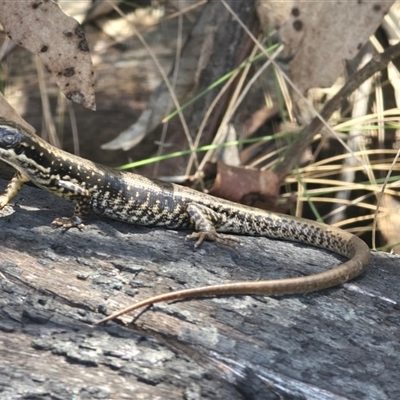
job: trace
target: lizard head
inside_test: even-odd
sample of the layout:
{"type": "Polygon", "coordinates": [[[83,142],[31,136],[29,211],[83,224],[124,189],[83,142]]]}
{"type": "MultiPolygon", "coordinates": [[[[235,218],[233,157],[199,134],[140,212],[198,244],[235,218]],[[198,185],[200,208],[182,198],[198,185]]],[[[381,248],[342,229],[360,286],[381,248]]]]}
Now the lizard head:
{"type": "Polygon", "coordinates": [[[67,176],[71,171],[69,162],[74,156],[64,152],[52,146],[38,136],[33,132],[16,123],[0,117],[0,159],[10,165],[37,185],[41,185],[46,187],[55,179],[59,179],[59,176],[67,176]]]}
{"type": "Polygon", "coordinates": [[[16,169],[29,175],[30,170],[37,171],[43,163],[41,159],[44,154],[47,144],[41,145],[41,142],[45,142],[33,133],[28,131],[14,122],[8,121],[0,118],[0,160],[4,161],[16,169]]]}
{"type": "Polygon", "coordinates": [[[24,151],[30,144],[28,139],[20,130],[8,125],[4,125],[0,124],[0,158],[4,160],[4,161],[11,160],[21,155],[24,151]]]}

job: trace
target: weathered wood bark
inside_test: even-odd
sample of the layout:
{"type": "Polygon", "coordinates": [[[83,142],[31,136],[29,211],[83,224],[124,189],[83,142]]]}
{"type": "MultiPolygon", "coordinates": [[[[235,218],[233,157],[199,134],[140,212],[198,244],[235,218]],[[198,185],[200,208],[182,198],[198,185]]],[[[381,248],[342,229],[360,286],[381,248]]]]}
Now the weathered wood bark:
{"type": "MultiPolygon", "coordinates": [[[[48,226],[55,217],[70,215],[72,206],[36,188],[24,187],[13,204],[0,212],[0,270],[3,276],[0,281],[0,397],[6,399],[38,398],[45,399],[278,399],[400,399],[398,372],[400,361],[399,337],[400,258],[386,254],[374,254],[371,266],[365,275],[350,283],[323,292],[274,298],[251,296],[205,299],[157,305],[139,314],[132,324],[110,323],[105,326],[93,326],[103,315],[142,298],[166,291],[220,282],[273,278],[314,273],[341,261],[327,252],[293,243],[243,237],[239,249],[235,250],[207,242],[197,251],[193,251],[193,243],[184,241],[185,233],[138,227],[92,217],[84,231],[73,230],[63,233],[48,226]]],[[[5,181],[0,181],[0,189],[4,189],[5,181]]]]}

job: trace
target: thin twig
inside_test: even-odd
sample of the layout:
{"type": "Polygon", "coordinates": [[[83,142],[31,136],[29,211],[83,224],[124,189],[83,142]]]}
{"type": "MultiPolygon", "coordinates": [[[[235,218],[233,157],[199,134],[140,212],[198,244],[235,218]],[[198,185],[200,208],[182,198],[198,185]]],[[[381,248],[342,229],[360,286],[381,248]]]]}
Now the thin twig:
{"type": "Polygon", "coordinates": [[[392,172],[395,166],[400,155],[400,149],[399,149],[393,161],[389,171],[382,186],[376,207],[375,212],[372,229],[372,249],[376,249],[376,232],[377,218],[378,214],[385,190],[392,172]]]}
{"type": "MultiPolygon", "coordinates": [[[[353,154],[352,150],[346,144],[330,126],[318,111],[314,108],[312,104],[303,94],[297,87],[289,77],[282,69],[275,60],[271,60],[272,64],[278,69],[280,70],[282,76],[305,103],[312,109],[316,116],[316,118],[320,119],[322,124],[326,127],[344,148],[352,154],[353,154]]],[[[225,0],[220,0],[221,2],[232,15],[233,17],[240,25],[253,41],[265,55],[268,59],[270,57],[266,49],[257,39],[254,35],[248,28],[240,19],[234,12],[231,7],[227,4],[225,0]]],[[[367,168],[360,159],[357,159],[364,169],[368,169],[367,168]]]]}
{"type": "Polygon", "coordinates": [[[293,145],[277,168],[276,172],[283,172],[290,171],[296,164],[299,157],[313,139],[314,135],[320,131],[325,124],[321,121],[320,117],[327,121],[335,111],[339,108],[343,101],[365,81],[375,73],[387,67],[389,62],[400,56],[400,43],[386,49],[383,53],[377,54],[373,56],[372,60],[361,69],[352,75],[347,82],[332,99],[328,101],[318,116],[314,117],[310,124],[299,133],[297,141],[293,145]]]}
{"type": "MultiPolygon", "coordinates": [[[[153,60],[159,71],[169,92],[174,104],[179,111],[181,107],[177,98],[174,90],[168,78],[168,77],[154,53],[147,43],[145,39],[137,29],[133,23],[130,24],[134,32],[153,60]]],[[[187,124],[182,112],[180,111],[178,114],[190,149],[194,154],[195,158],[194,160],[197,169],[199,164],[197,154],[194,147],[192,138],[191,138],[187,124]]],[[[123,12],[115,5],[113,5],[114,10],[123,18],[126,18],[123,12]]]]}
{"type": "MultiPolygon", "coordinates": [[[[179,14],[178,18],[177,41],[175,55],[175,59],[172,78],[171,85],[175,93],[176,84],[177,86],[178,77],[180,70],[181,53],[183,46],[183,15],[179,14]]],[[[167,120],[167,122],[163,124],[159,147],[157,151],[157,156],[161,156],[164,151],[164,147],[167,133],[169,124],[167,120]]],[[[156,162],[153,171],[153,176],[158,176],[158,170],[161,162],[156,162]]],[[[197,147],[195,144],[194,146],[196,149],[197,147]]],[[[171,99],[167,102],[170,103],[171,99]]]]}
{"type": "Polygon", "coordinates": [[[51,111],[50,102],[46,82],[45,77],[45,73],[43,64],[36,55],[35,59],[38,76],[38,80],[41,100],[42,104],[42,111],[44,123],[48,134],[48,141],[53,145],[61,149],[61,144],[55,126],[51,111]]]}

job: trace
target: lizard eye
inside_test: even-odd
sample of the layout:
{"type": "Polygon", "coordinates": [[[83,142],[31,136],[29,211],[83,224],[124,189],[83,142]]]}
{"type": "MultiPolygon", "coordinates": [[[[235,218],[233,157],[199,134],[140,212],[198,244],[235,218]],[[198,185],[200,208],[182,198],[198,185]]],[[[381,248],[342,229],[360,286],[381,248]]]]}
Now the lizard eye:
{"type": "Polygon", "coordinates": [[[15,132],[8,130],[4,128],[2,130],[0,127],[0,147],[7,149],[14,148],[19,144],[20,140],[20,138],[17,132],[15,132]]]}
{"type": "Polygon", "coordinates": [[[3,140],[6,145],[9,144],[7,145],[12,145],[14,141],[14,135],[12,135],[8,134],[10,135],[5,135],[3,138],[3,140]]]}

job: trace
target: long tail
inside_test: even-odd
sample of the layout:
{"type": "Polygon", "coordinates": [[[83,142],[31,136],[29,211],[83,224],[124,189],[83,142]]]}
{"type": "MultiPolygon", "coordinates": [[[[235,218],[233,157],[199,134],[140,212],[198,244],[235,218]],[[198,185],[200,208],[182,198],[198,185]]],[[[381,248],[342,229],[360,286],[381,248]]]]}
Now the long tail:
{"type": "MultiPolygon", "coordinates": [[[[359,238],[345,231],[322,224],[317,224],[322,228],[329,231],[330,243],[323,243],[315,242],[314,238],[309,238],[301,240],[299,237],[290,239],[301,242],[306,242],[315,246],[327,248],[336,253],[344,255],[350,258],[348,261],[329,270],[309,276],[276,280],[268,280],[253,282],[241,282],[200,287],[167,293],[152,297],[127,307],[101,320],[97,324],[103,323],[145,306],[160,302],[181,300],[190,298],[223,295],[246,295],[259,294],[268,296],[311,292],[320,290],[341,284],[354,278],[364,272],[368,265],[370,260],[370,252],[368,246],[359,238]]],[[[307,224],[307,220],[301,220],[303,224],[307,224]]],[[[311,226],[314,228],[316,223],[312,222],[311,226]]]]}

